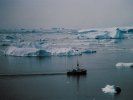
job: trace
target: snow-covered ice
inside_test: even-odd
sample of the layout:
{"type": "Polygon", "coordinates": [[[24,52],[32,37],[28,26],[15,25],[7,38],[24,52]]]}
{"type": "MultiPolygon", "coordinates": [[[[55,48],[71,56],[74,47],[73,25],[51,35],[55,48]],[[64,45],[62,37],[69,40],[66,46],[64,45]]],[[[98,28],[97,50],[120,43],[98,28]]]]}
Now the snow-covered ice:
{"type": "Polygon", "coordinates": [[[13,47],[14,46],[10,47],[5,51],[5,55],[16,56],[66,56],[81,55],[83,53],[95,53],[96,51],[84,49],[80,49],[68,48],[59,48],[61,47],[55,48],[49,48],[41,49],[33,48],[29,48],[25,47],[27,48],[13,47]]]}
{"type": "Polygon", "coordinates": [[[120,39],[124,38],[123,33],[123,31],[121,29],[117,28],[106,28],[104,29],[89,29],[79,30],[78,32],[80,33],[79,38],[84,38],[82,37],[86,38],[101,39],[111,39],[115,38],[116,39],[120,39]]]}
{"type": "Polygon", "coordinates": [[[130,36],[132,35],[131,32],[133,29],[133,27],[121,27],[119,28],[116,27],[112,28],[91,29],[77,30],[68,30],[62,29],[59,31],[55,30],[52,29],[47,31],[45,30],[40,30],[42,31],[37,30],[32,33],[32,30],[29,34],[25,29],[26,33],[22,31],[22,34],[21,31],[20,31],[13,33],[8,33],[8,32],[0,34],[0,46],[4,48],[5,49],[1,49],[0,52],[1,52],[6,55],[17,56],[52,56],[74,55],[80,55],[84,53],[95,53],[100,46],[109,46],[115,43],[121,39],[123,39],[129,37],[124,35],[126,34],[127,36],[128,32],[130,32],[130,36]]]}

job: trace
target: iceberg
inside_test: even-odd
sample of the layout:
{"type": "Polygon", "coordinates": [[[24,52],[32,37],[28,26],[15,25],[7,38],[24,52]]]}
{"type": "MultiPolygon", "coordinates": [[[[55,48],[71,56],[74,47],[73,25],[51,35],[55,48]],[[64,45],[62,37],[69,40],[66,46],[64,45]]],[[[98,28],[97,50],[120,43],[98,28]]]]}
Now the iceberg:
{"type": "Polygon", "coordinates": [[[104,29],[95,29],[91,30],[93,29],[88,29],[80,30],[78,31],[80,35],[79,37],[79,39],[81,35],[81,39],[83,37],[86,37],[86,39],[92,38],[93,39],[123,39],[124,38],[123,31],[121,29],[117,28],[106,28],[104,29]]]}
{"type": "Polygon", "coordinates": [[[35,48],[26,48],[28,47],[23,48],[11,46],[12,47],[10,47],[6,50],[5,55],[16,56],[68,56],[81,55],[83,53],[95,53],[96,51],[85,49],[87,50],[82,49],[84,50],[79,50],[71,48],[54,48],[56,47],[52,48],[39,49],[35,48]]]}
{"type": "Polygon", "coordinates": [[[12,47],[9,47],[7,51],[6,50],[5,55],[16,56],[46,56],[50,55],[50,53],[45,51],[46,50],[39,50],[35,48],[22,48],[16,47],[10,46],[12,47]]]}
{"type": "Polygon", "coordinates": [[[116,68],[120,68],[118,69],[123,68],[129,68],[133,67],[133,63],[128,63],[120,62],[116,64],[116,68]]]}
{"type": "Polygon", "coordinates": [[[122,31],[118,28],[116,29],[116,33],[114,37],[114,38],[119,39],[124,39],[124,35],[122,31]]]}

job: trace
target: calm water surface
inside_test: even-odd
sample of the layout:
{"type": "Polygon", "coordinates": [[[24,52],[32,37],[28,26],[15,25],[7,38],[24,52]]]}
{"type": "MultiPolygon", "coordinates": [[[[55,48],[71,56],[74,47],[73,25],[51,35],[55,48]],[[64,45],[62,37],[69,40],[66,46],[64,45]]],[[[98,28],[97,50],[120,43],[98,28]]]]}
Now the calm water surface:
{"type": "Polygon", "coordinates": [[[88,70],[88,72],[86,76],[78,77],[68,77],[65,75],[37,76],[31,77],[33,76],[23,77],[0,77],[0,100],[132,100],[133,96],[133,85],[132,87],[133,81],[133,69],[116,69],[115,64],[118,62],[133,62],[133,51],[128,49],[132,49],[133,45],[132,40],[124,40],[124,41],[117,44],[116,44],[114,48],[113,47],[109,48],[109,47],[97,51],[97,53],[93,54],[85,54],[81,56],[59,57],[20,57],[0,56],[0,74],[4,74],[37,73],[54,72],[65,72],[69,69],[70,69],[74,68],[72,66],[76,65],[76,61],[78,57],[80,64],[85,66],[84,67],[88,70]],[[108,94],[104,94],[101,89],[101,88],[106,87],[104,86],[108,84],[111,85],[117,85],[121,87],[122,91],[120,95],[115,96],[108,94]],[[116,50],[116,48],[118,49],[122,48],[122,50],[116,50]]]}

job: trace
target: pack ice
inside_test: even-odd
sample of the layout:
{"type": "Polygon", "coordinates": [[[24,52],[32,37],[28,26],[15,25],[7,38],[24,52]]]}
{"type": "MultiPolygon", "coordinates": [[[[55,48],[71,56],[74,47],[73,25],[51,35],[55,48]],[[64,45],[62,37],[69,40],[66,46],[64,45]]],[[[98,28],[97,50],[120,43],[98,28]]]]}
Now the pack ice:
{"type": "Polygon", "coordinates": [[[94,53],[96,52],[99,45],[99,43],[105,46],[107,46],[113,43],[115,43],[116,40],[127,38],[127,35],[124,34],[131,34],[133,31],[133,27],[122,27],[118,28],[114,27],[115,28],[110,28],[92,29],[88,29],[74,30],[60,29],[62,30],[54,29],[39,31],[27,31],[21,30],[13,32],[9,31],[10,32],[6,31],[5,33],[0,34],[0,45],[2,49],[0,51],[1,52],[5,55],[16,56],[67,56],[81,55],[85,53],[91,54],[89,53],[94,53]]]}

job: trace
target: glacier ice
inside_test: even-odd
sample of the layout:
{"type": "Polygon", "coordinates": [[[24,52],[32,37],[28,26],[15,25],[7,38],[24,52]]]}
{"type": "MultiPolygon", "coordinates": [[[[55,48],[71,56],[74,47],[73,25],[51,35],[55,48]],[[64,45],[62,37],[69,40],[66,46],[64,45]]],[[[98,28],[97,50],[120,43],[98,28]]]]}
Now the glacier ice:
{"type": "Polygon", "coordinates": [[[107,28],[103,29],[86,29],[77,31],[80,33],[79,39],[81,35],[81,39],[83,37],[89,38],[88,39],[90,38],[97,39],[123,39],[124,38],[123,31],[121,29],[117,28],[107,28]]]}
{"type": "Polygon", "coordinates": [[[130,38],[132,34],[131,34],[133,27],[120,27],[118,28],[114,27],[112,28],[102,28],[75,30],[69,30],[61,29],[58,33],[57,29],[48,30],[44,30],[38,31],[40,30],[35,30],[34,32],[26,30],[20,30],[19,29],[18,34],[16,30],[15,33],[8,32],[4,34],[5,33],[0,34],[0,46],[5,49],[1,49],[0,52],[2,51],[5,55],[16,56],[55,56],[76,55],[80,55],[84,53],[89,53],[87,54],[94,53],[95,53],[100,46],[108,46],[114,44],[112,43],[117,43],[116,41],[130,36],[130,38]],[[127,35],[129,31],[130,33],[130,35],[129,36],[125,36],[126,33],[127,35]]]}
{"type": "Polygon", "coordinates": [[[50,53],[44,50],[39,50],[35,48],[24,48],[14,47],[13,46],[9,47],[5,52],[5,55],[16,56],[49,56],[50,54],[50,53]]]}
{"type": "Polygon", "coordinates": [[[129,68],[133,67],[133,63],[130,63],[120,62],[116,64],[116,68],[120,68],[118,69],[123,68],[129,68]]]}
{"type": "Polygon", "coordinates": [[[81,55],[83,53],[94,53],[97,51],[90,50],[84,49],[86,50],[82,49],[84,50],[79,50],[71,48],[48,48],[44,49],[30,48],[26,48],[14,47],[12,46],[10,47],[6,50],[5,55],[16,56],[64,56],[68,55],[66,56],[81,55]]]}

